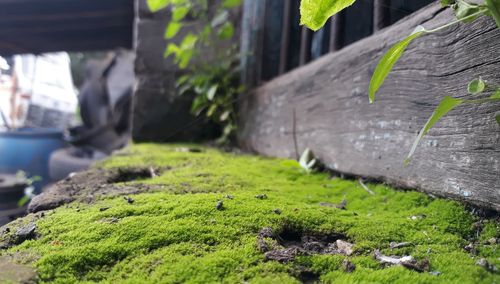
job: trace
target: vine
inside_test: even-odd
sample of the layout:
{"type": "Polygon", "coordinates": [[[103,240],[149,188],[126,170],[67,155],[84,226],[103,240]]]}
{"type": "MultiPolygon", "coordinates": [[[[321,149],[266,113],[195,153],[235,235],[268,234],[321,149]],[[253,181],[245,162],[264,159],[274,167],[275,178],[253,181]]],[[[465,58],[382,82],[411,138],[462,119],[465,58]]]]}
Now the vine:
{"type": "Polygon", "coordinates": [[[225,143],[231,140],[236,129],[236,113],[233,101],[244,89],[239,82],[239,72],[238,67],[239,57],[236,45],[231,44],[235,29],[230,19],[230,10],[242,4],[240,0],[222,0],[210,5],[208,0],[147,0],[149,8],[153,12],[169,7],[172,15],[165,29],[164,37],[167,41],[164,57],[173,57],[174,62],[184,74],[177,79],[176,86],[178,95],[195,94],[191,108],[191,113],[198,117],[204,116],[222,127],[222,133],[217,142],[225,143]],[[218,50],[215,45],[221,42],[225,42],[231,47],[218,50]],[[194,60],[202,56],[208,56],[214,57],[209,60],[194,60]],[[180,33],[184,27],[188,34],[181,37],[180,33]],[[180,39],[177,44],[174,39],[180,39]]]}
{"type": "MultiPolygon", "coordinates": [[[[370,81],[368,96],[370,103],[374,103],[376,94],[395,64],[402,55],[409,44],[414,40],[422,36],[440,31],[461,22],[468,22],[473,21],[481,16],[491,16],[495,21],[499,29],[500,27],[500,0],[484,0],[484,3],[480,4],[471,3],[464,0],[439,0],[444,7],[449,7],[453,9],[457,19],[442,26],[432,29],[426,29],[420,25],[410,35],[394,45],[385,53],[377,65],[370,81]]],[[[477,95],[489,89],[493,91],[489,97],[480,99],[459,99],[448,96],[443,97],[429,119],[420,131],[409,152],[405,160],[405,164],[408,164],[416,149],[420,141],[434,125],[439,119],[458,106],[464,104],[474,104],[483,103],[500,100],[500,88],[488,85],[483,79],[479,78],[469,82],[467,89],[469,94],[473,95],[477,95]]],[[[357,0],[301,0],[301,24],[305,25],[314,30],[320,29],[330,17],[353,4],[357,0]]],[[[495,119],[500,126],[500,114],[496,114],[495,119]]]]}

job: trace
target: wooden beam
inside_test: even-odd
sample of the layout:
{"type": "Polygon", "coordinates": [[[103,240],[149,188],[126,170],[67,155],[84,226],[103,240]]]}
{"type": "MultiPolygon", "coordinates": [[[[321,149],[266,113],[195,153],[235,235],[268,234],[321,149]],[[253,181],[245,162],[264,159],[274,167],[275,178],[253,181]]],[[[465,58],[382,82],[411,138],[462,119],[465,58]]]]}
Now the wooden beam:
{"type": "Polygon", "coordinates": [[[264,155],[295,158],[295,137],[300,152],[309,147],[328,168],[344,173],[381,180],[396,186],[421,190],[434,195],[449,197],[500,211],[500,128],[494,119],[500,108],[500,102],[461,106],[442,118],[421,142],[409,166],[403,166],[403,161],[418,133],[444,95],[468,99],[467,85],[470,80],[479,76],[490,82],[500,82],[500,32],[491,18],[482,17],[471,23],[458,25],[434,35],[424,36],[411,43],[378,93],[375,104],[369,104],[367,94],[371,75],[380,58],[390,46],[411,33],[415,26],[424,23],[431,28],[455,18],[451,10],[444,10],[436,3],[373,35],[277,78],[254,90],[240,106],[239,142],[244,149],[264,155]],[[294,109],[296,113],[295,130],[291,121],[294,109]]]}

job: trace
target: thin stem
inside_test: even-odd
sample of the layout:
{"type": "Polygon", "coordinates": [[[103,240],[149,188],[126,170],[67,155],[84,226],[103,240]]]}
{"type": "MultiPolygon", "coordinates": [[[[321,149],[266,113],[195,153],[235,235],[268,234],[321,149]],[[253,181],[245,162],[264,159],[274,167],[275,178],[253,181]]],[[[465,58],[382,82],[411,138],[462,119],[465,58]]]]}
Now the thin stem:
{"type": "Polygon", "coordinates": [[[465,17],[451,22],[440,27],[434,28],[436,29],[427,30],[426,33],[432,33],[440,31],[458,23],[471,19],[485,13],[487,10],[487,8],[483,8],[477,12],[465,17]]]}
{"type": "Polygon", "coordinates": [[[496,98],[493,98],[490,97],[481,99],[468,100],[464,100],[463,103],[468,103],[477,104],[493,101],[500,100],[500,99],[496,98]]]}

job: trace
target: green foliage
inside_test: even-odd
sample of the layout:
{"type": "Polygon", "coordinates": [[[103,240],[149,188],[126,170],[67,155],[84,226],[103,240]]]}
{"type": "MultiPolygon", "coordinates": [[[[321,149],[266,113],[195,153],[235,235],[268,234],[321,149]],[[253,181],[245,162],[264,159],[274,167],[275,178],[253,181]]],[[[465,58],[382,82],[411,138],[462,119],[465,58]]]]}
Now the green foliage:
{"type": "Polygon", "coordinates": [[[470,22],[474,20],[481,14],[482,14],[483,7],[479,5],[469,3],[463,0],[458,0],[454,3],[450,5],[453,10],[454,10],[456,18],[460,20],[463,20],[467,22],[470,22]],[[473,15],[475,16],[470,16],[473,15]]]}
{"type": "Polygon", "coordinates": [[[187,68],[194,56],[199,55],[200,51],[211,45],[215,37],[221,40],[228,40],[232,38],[234,31],[233,25],[228,18],[229,13],[228,10],[241,4],[241,0],[226,0],[216,7],[216,11],[212,18],[211,17],[207,0],[146,0],[151,11],[155,12],[166,7],[171,7],[172,15],[170,21],[167,25],[164,35],[165,39],[169,40],[164,56],[167,57],[173,55],[175,63],[182,69],[187,68]],[[190,26],[190,30],[178,44],[172,40],[177,37],[182,29],[188,25],[185,20],[188,15],[191,16],[190,20],[195,19],[205,24],[200,28],[190,26]]]}
{"type": "Polygon", "coordinates": [[[229,18],[229,9],[235,8],[241,4],[241,0],[223,0],[217,7],[209,9],[207,0],[148,0],[149,7],[153,12],[170,5],[172,13],[172,17],[166,28],[164,37],[168,42],[165,52],[165,57],[174,56],[174,61],[180,69],[187,69],[195,56],[201,55],[211,57],[209,64],[204,59],[185,72],[178,80],[176,85],[179,95],[188,94],[195,95],[191,110],[194,115],[199,116],[203,114],[210,120],[221,126],[222,134],[218,141],[222,143],[227,142],[232,136],[236,128],[236,117],[233,103],[239,93],[243,92],[243,87],[239,85],[237,65],[239,60],[236,47],[232,46],[222,51],[214,50],[216,41],[230,41],[234,34],[234,27],[229,18]],[[185,21],[190,14],[190,22],[194,19],[201,23],[201,27],[196,28],[189,24],[189,32],[181,39],[179,43],[175,43],[174,39],[178,38],[180,31],[188,25],[185,21]],[[211,10],[215,10],[212,16],[211,10]],[[202,53],[209,49],[208,53],[202,53]]]}
{"type": "Polygon", "coordinates": [[[496,23],[498,28],[500,28],[500,0],[485,0],[488,10],[490,14],[494,19],[496,23]]]}
{"type": "MultiPolygon", "coordinates": [[[[369,184],[377,195],[372,195],[363,190],[356,181],[330,178],[327,174],[317,173],[305,175],[296,161],[226,153],[200,147],[201,152],[193,153],[180,150],[178,145],[140,144],[127,149],[128,155],[116,156],[100,164],[103,171],[108,168],[138,166],[170,169],[155,178],[139,181],[151,185],[162,185],[161,189],[133,195],[134,204],[127,203],[122,196],[104,195],[91,203],[75,202],[37,215],[31,214],[9,225],[11,235],[30,222],[35,222],[40,237],[23,243],[8,250],[0,250],[0,255],[16,257],[21,261],[36,268],[41,283],[300,283],[300,271],[310,271],[317,274],[321,283],[497,283],[498,273],[488,271],[474,262],[483,257],[498,267],[500,245],[487,243],[488,239],[500,236],[498,221],[489,220],[481,232],[475,226],[479,220],[457,202],[431,197],[419,192],[399,191],[381,184],[369,184]],[[262,227],[270,227],[278,231],[286,226],[300,231],[322,233],[343,233],[355,246],[355,252],[352,256],[330,255],[303,255],[287,263],[267,260],[257,245],[257,236],[262,227]],[[386,255],[411,255],[419,260],[428,259],[432,271],[438,271],[442,274],[438,276],[425,272],[419,273],[401,266],[383,266],[373,258],[374,249],[380,249],[386,255]],[[357,266],[352,273],[342,271],[342,263],[345,258],[357,266]],[[411,242],[411,247],[389,250],[390,242],[411,242]],[[346,210],[321,205],[321,203],[337,204],[346,199],[346,210]],[[463,249],[471,241],[478,253],[471,254],[463,249]],[[215,204],[224,199],[224,210],[215,210],[215,204]],[[256,199],[257,194],[266,194],[267,199],[256,199]],[[416,220],[411,216],[426,216],[416,220]]],[[[131,182],[125,186],[139,187],[139,183],[131,182]]],[[[0,235],[0,245],[5,234],[0,235]]]]}
{"type": "Polygon", "coordinates": [[[311,29],[315,31],[321,28],[325,23],[331,16],[336,14],[342,10],[352,5],[356,0],[302,0],[300,6],[301,20],[300,24],[308,26],[311,29]]]}
{"type": "Polygon", "coordinates": [[[147,2],[149,9],[153,12],[159,11],[160,10],[166,7],[171,1],[169,0],[147,0],[147,2]]]}
{"type": "Polygon", "coordinates": [[[220,143],[224,143],[230,141],[236,128],[236,118],[234,102],[239,94],[245,90],[243,86],[239,85],[239,73],[238,58],[235,54],[235,49],[229,49],[224,56],[220,57],[216,64],[209,64],[198,66],[196,72],[185,75],[179,78],[177,82],[177,88],[180,95],[189,94],[196,94],[192,106],[191,111],[195,116],[199,116],[203,114],[209,119],[217,124],[222,126],[222,134],[218,141],[220,143]]]}
{"type": "Polygon", "coordinates": [[[397,61],[401,56],[407,47],[411,42],[413,40],[427,32],[422,26],[418,26],[412,34],[403,40],[399,42],[389,49],[389,50],[382,58],[378,64],[371,79],[369,89],[369,97],[370,103],[373,103],[375,99],[375,95],[378,90],[383,83],[397,61]]]}

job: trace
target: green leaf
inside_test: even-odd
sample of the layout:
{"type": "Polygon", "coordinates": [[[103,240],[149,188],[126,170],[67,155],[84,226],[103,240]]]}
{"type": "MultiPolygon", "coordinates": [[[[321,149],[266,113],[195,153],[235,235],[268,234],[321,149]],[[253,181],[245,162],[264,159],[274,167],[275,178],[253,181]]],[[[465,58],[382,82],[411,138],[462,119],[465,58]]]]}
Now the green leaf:
{"type": "Polygon", "coordinates": [[[311,29],[315,31],[319,30],[326,22],[330,17],[336,14],[346,8],[352,5],[356,0],[302,0],[300,6],[300,11],[301,17],[300,24],[305,25],[311,29]]]}
{"type": "Polygon", "coordinates": [[[211,104],[207,111],[206,116],[209,117],[213,116],[213,115],[217,109],[217,105],[215,104],[211,104]]]}
{"type": "Polygon", "coordinates": [[[483,92],[485,90],[486,86],[485,81],[480,78],[479,78],[471,81],[468,85],[468,93],[474,95],[476,95],[483,92]]]}
{"type": "Polygon", "coordinates": [[[164,8],[168,5],[169,5],[171,1],[169,0],[147,0],[148,8],[149,6],[150,11],[155,12],[164,8]]]}
{"type": "Polygon", "coordinates": [[[498,28],[500,28],[500,0],[487,0],[485,1],[489,12],[494,19],[496,23],[498,28]]]}
{"type": "Polygon", "coordinates": [[[230,111],[226,110],[227,111],[224,111],[221,115],[219,119],[221,120],[219,121],[223,121],[227,120],[230,114],[230,111]]]}
{"type": "Polygon", "coordinates": [[[418,136],[414,142],[410,151],[406,159],[405,160],[405,164],[408,164],[415,151],[417,146],[420,141],[435,124],[435,123],[450,111],[464,102],[464,100],[454,98],[449,96],[445,96],[441,101],[427,122],[421,130],[418,136]]]}
{"type": "Polygon", "coordinates": [[[181,43],[181,48],[184,49],[190,49],[194,48],[195,45],[198,39],[199,38],[195,35],[191,33],[190,33],[186,35],[181,43]]]}
{"type": "MultiPolygon", "coordinates": [[[[461,20],[473,14],[478,12],[482,9],[480,6],[468,3],[462,0],[458,0],[453,6],[457,19],[461,20]]],[[[468,19],[464,22],[470,22],[476,19],[479,15],[478,16],[468,19]]]]}
{"type": "Polygon", "coordinates": [[[164,38],[167,39],[171,39],[176,36],[180,29],[182,28],[183,24],[179,22],[177,22],[171,21],[168,25],[165,31],[164,38]]]}
{"type": "Polygon", "coordinates": [[[184,69],[188,66],[191,59],[195,50],[191,49],[189,50],[183,50],[180,54],[177,59],[178,65],[180,69],[184,69]]]}
{"type": "Polygon", "coordinates": [[[215,16],[212,20],[211,22],[211,26],[215,28],[227,22],[229,18],[229,14],[227,10],[223,10],[215,16]]]}
{"type": "Polygon", "coordinates": [[[500,88],[496,90],[490,97],[490,99],[492,99],[496,100],[500,99],[500,88]]]}
{"type": "Polygon", "coordinates": [[[169,43],[171,44],[168,44],[166,49],[164,55],[165,58],[173,54],[175,54],[177,56],[179,54],[180,50],[179,46],[173,43],[169,43]]]}
{"type": "Polygon", "coordinates": [[[412,34],[403,40],[399,42],[393,46],[387,51],[378,64],[373,74],[370,82],[369,91],[369,97],[370,103],[373,103],[375,99],[375,95],[381,86],[392,69],[394,65],[401,56],[411,41],[427,32],[422,26],[418,26],[412,34]]]}
{"type": "Polygon", "coordinates": [[[452,5],[453,4],[455,4],[455,0],[440,0],[441,5],[444,7],[448,7],[452,5]]]}
{"type": "Polygon", "coordinates": [[[498,123],[499,127],[500,125],[500,114],[497,114],[495,118],[497,123],[498,123]]]}
{"type": "Polygon", "coordinates": [[[208,89],[206,96],[207,94],[207,99],[211,101],[214,99],[218,86],[217,83],[216,85],[212,85],[209,90],[208,89]]]}
{"type": "Polygon", "coordinates": [[[234,33],[234,28],[231,22],[227,22],[219,29],[218,33],[218,37],[223,40],[231,39],[234,33]]]}
{"type": "Polygon", "coordinates": [[[189,12],[190,11],[190,7],[188,6],[182,6],[180,7],[174,7],[172,13],[172,21],[177,22],[178,22],[184,19],[189,12]]]}
{"type": "Polygon", "coordinates": [[[222,4],[222,7],[225,8],[232,8],[240,5],[241,4],[241,0],[224,0],[222,4]]]}

